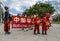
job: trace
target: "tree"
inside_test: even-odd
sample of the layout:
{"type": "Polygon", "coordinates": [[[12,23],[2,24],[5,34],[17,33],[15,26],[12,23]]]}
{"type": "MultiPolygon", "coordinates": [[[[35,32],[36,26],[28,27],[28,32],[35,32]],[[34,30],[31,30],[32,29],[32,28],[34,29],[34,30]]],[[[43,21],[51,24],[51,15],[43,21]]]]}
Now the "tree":
{"type": "Polygon", "coordinates": [[[60,22],[60,15],[55,18],[53,18],[53,21],[58,22],[60,22]]]}
{"type": "Polygon", "coordinates": [[[43,3],[36,3],[36,4],[32,6],[28,9],[27,9],[22,13],[28,15],[30,15],[28,16],[36,14],[40,15],[44,13],[48,13],[53,14],[55,10],[53,6],[51,4],[43,3]]]}

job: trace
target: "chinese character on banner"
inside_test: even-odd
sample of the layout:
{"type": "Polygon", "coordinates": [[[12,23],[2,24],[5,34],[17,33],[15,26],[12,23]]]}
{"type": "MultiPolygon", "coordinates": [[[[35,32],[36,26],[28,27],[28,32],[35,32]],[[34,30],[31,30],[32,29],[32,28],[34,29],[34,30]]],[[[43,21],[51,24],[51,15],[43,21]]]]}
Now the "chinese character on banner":
{"type": "Polygon", "coordinates": [[[12,16],[12,28],[20,28],[19,24],[20,26],[20,17],[18,16],[12,16]]]}
{"type": "Polygon", "coordinates": [[[18,17],[15,17],[14,20],[16,23],[20,20],[19,19],[18,17]]]}
{"type": "Polygon", "coordinates": [[[27,27],[30,28],[32,23],[32,22],[31,18],[27,18],[27,27]]]}
{"type": "Polygon", "coordinates": [[[31,23],[31,19],[27,19],[27,23],[31,23]]]}
{"type": "Polygon", "coordinates": [[[21,21],[19,22],[24,23],[26,22],[26,19],[25,18],[21,18],[21,21]]]}

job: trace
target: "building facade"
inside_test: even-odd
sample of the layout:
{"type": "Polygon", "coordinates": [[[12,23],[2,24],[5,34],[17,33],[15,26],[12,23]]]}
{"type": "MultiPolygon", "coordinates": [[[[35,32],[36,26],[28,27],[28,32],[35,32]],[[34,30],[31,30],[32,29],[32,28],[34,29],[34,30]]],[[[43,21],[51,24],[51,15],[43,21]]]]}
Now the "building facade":
{"type": "Polygon", "coordinates": [[[2,1],[3,0],[0,0],[0,23],[3,23],[4,13],[5,9],[4,11],[4,7],[2,1]]]}

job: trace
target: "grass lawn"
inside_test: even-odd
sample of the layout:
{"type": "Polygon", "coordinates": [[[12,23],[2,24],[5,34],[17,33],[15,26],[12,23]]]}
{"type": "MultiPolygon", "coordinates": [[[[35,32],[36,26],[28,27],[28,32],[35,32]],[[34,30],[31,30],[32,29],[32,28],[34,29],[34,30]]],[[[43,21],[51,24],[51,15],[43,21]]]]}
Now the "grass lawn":
{"type": "Polygon", "coordinates": [[[55,24],[60,24],[60,22],[52,22],[55,24]]]}

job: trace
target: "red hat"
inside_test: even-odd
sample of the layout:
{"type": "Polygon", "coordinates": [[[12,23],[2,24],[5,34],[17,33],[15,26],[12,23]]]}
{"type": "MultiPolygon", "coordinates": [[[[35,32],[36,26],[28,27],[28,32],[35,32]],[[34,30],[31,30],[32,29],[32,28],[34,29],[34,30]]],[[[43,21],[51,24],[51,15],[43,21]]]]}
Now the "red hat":
{"type": "Polygon", "coordinates": [[[43,14],[42,15],[42,16],[46,16],[46,13],[45,13],[43,14]]]}

